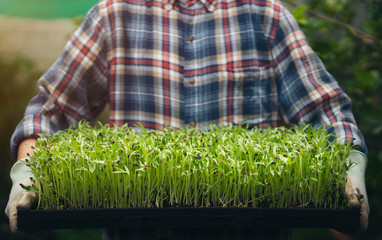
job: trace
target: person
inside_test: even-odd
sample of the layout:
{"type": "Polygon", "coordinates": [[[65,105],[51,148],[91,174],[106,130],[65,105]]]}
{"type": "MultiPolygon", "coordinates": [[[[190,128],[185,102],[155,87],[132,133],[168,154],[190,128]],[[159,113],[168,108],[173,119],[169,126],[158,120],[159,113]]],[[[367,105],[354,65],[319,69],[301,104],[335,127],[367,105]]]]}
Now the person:
{"type": "MultiPolygon", "coordinates": [[[[357,147],[350,155],[350,160],[357,163],[349,170],[346,188],[346,196],[350,204],[361,209],[360,223],[363,230],[367,228],[369,209],[364,178],[367,159],[367,149],[352,113],[350,100],[311,48],[295,19],[281,2],[274,0],[102,0],[90,10],[80,28],[76,31],[55,63],[38,81],[39,93],[28,104],[25,115],[12,136],[11,147],[13,158],[21,160],[33,152],[31,148],[40,133],[54,133],[84,119],[93,122],[107,103],[110,107],[109,122],[113,125],[141,123],[145,128],[158,129],[168,126],[183,128],[189,126],[206,130],[210,124],[222,125],[246,123],[252,126],[267,127],[308,123],[315,127],[326,125],[340,139],[351,142],[357,147]],[[358,200],[363,194],[365,201],[358,200]]],[[[31,176],[27,169],[17,161],[11,170],[13,185],[6,211],[13,231],[17,231],[17,209],[29,208],[36,198],[34,194],[23,191],[18,183],[26,184],[31,176]]],[[[106,231],[106,237],[116,236],[123,231],[106,231]]]]}

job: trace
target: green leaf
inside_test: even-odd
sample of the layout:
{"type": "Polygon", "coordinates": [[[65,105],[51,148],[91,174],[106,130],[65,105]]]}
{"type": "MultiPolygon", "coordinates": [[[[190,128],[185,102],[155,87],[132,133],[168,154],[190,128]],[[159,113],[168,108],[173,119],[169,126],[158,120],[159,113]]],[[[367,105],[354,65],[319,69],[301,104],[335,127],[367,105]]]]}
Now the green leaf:
{"type": "Polygon", "coordinates": [[[88,161],[89,172],[92,173],[94,173],[96,166],[93,162],[94,161],[88,161]]]}
{"type": "Polygon", "coordinates": [[[128,168],[126,167],[128,166],[124,166],[125,172],[128,174],[130,174],[130,172],[128,168]]]}
{"type": "Polygon", "coordinates": [[[136,123],[139,125],[134,125],[138,127],[138,129],[140,129],[142,133],[147,134],[148,133],[144,127],[140,122],[136,123]]]}
{"type": "Polygon", "coordinates": [[[304,25],[308,24],[307,23],[307,20],[305,16],[304,17],[305,12],[310,8],[306,5],[298,5],[300,6],[296,7],[292,13],[295,18],[299,24],[304,25]]]}
{"type": "Polygon", "coordinates": [[[293,14],[296,17],[302,16],[301,15],[305,14],[305,13],[309,8],[309,6],[303,4],[298,6],[294,9],[293,14]]]}

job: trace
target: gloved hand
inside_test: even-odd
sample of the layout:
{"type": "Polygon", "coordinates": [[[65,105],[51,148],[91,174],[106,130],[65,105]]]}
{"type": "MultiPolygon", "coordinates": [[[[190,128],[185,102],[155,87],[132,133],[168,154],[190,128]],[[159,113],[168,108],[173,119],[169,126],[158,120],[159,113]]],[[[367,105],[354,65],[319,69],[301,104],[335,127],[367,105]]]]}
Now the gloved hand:
{"type": "Polygon", "coordinates": [[[37,199],[37,194],[34,192],[29,192],[22,188],[20,184],[27,186],[32,184],[31,178],[34,178],[30,168],[26,165],[26,161],[27,160],[23,159],[16,162],[13,166],[10,172],[10,176],[12,181],[12,186],[5,212],[9,219],[9,224],[12,232],[17,232],[17,210],[24,209],[30,209],[33,204],[37,199]]]}
{"type": "Polygon", "coordinates": [[[366,230],[368,225],[368,218],[370,210],[368,200],[365,183],[365,172],[367,163],[367,159],[366,155],[359,151],[353,150],[350,153],[348,161],[353,163],[352,167],[348,171],[347,182],[345,188],[345,196],[348,202],[351,206],[356,208],[360,208],[360,224],[361,230],[366,230]]]}

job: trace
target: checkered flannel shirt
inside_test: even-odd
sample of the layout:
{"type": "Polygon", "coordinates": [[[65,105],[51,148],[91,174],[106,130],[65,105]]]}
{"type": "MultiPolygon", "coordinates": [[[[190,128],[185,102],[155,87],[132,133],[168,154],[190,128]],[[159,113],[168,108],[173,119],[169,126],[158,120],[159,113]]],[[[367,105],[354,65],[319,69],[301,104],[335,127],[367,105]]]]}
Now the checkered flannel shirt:
{"type": "Polygon", "coordinates": [[[40,132],[53,133],[83,119],[94,121],[107,103],[110,107],[110,123],[118,125],[127,123],[133,125],[139,122],[147,128],[157,129],[167,126],[184,128],[190,125],[198,129],[208,129],[210,124],[221,125],[247,123],[252,126],[267,127],[297,124],[305,122],[314,126],[329,125],[337,137],[358,145],[363,152],[367,150],[352,113],[350,100],[313,51],[290,12],[276,0],[146,0],[103,0],[91,9],[80,28],[75,32],[57,61],[38,81],[39,93],[30,101],[23,119],[16,129],[11,141],[12,152],[15,158],[18,144],[25,138],[37,137],[40,132]]]}

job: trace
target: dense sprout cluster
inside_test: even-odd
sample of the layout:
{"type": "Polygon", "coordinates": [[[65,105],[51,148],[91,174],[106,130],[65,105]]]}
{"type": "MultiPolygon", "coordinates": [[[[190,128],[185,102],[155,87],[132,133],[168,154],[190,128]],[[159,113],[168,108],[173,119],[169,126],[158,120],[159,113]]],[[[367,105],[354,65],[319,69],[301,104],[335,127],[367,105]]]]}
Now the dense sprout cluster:
{"type": "Polygon", "coordinates": [[[264,129],[255,128],[250,129],[240,126],[217,127],[213,126],[207,131],[198,131],[192,128],[176,130],[169,127],[159,131],[148,131],[142,127],[138,127],[140,133],[130,126],[110,127],[103,124],[93,128],[87,123],[80,123],[76,129],[72,128],[59,132],[52,136],[41,136],[38,140],[33,154],[27,162],[35,176],[34,183],[29,189],[39,194],[39,209],[46,209],[167,207],[189,206],[194,207],[262,207],[285,208],[296,207],[341,208],[346,206],[343,194],[347,170],[350,164],[346,162],[350,149],[350,145],[328,140],[331,135],[323,128],[314,130],[310,125],[290,128],[281,127],[264,129]]]}

